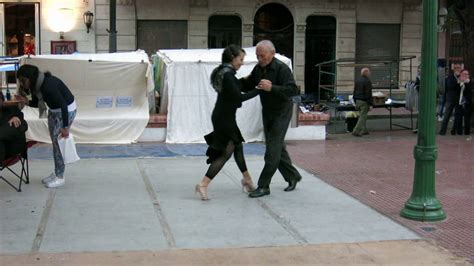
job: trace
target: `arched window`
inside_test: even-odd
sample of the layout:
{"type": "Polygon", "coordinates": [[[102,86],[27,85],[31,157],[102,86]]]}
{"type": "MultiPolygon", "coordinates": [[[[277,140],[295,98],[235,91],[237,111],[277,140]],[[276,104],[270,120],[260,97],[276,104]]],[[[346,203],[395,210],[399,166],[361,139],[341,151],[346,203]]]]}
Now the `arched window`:
{"type": "Polygon", "coordinates": [[[208,48],[224,48],[230,44],[235,44],[240,46],[242,38],[242,22],[240,17],[233,15],[214,15],[209,18],[208,29],[208,48]]]}
{"type": "Polygon", "coordinates": [[[261,7],[257,12],[254,19],[254,46],[261,40],[271,40],[275,46],[276,52],[284,55],[289,58],[293,58],[294,27],[293,17],[290,11],[283,5],[276,3],[269,3],[261,7]]]}

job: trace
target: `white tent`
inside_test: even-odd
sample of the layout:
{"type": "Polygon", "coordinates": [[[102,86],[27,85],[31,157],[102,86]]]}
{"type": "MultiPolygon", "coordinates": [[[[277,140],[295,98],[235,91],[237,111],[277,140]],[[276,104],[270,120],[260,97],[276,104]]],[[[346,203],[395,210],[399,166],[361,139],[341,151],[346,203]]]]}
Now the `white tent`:
{"type": "MultiPolygon", "coordinates": [[[[149,107],[147,93],[153,90],[153,80],[151,68],[146,53],[142,52],[132,52],[128,53],[96,54],[50,55],[41,55],[22,58],[21,64],[30,64],[38,66],[41,71],[49,71],[60,79],[67,85],[74,95],[78,108],[76,119],[71,129],[77,143],[102,143],[107,144],[130,143],[136,141],[145,129],[149,119],[149,107]]],[[[29,125],[27,133],[27,138],[43,142],[50,142],[47,126],[47,119],[38,119],[38,109],[26,107],[22,110],[29,125]]]]}
{"type": "MultiPolygon", "coordinates": [[[[212,70],[220,64],[223,49],[191,49],[187,50],[159,50],[157,54],[161,62],[161,99],[160,113],[167,113],[167,124],[166,143],[191,143],[204,142],[203,136],[213,130],[211,115],[217,98],[217,94],[210,84],[210,77],[212,70]]],[[[263,141],[263,130],[260,99],[256,97],[243,103],[242,107],[237,111],[237,122],[246,141],[263,141]]],[[[237,73],[237,77],[244,77],[250,74],[257,62],[254,46],[250,48],[243,48],[246,52],[245,63],[237,73]]],[[[291,60],[277,53],[276,57],[284,62],[291,68],[291,60]]]]}

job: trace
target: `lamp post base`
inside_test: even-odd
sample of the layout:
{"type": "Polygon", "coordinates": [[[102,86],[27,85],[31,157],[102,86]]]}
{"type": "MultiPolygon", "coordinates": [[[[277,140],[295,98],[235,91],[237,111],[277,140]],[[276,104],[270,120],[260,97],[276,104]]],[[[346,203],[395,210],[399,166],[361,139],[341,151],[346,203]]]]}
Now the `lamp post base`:
{"type": "Polygon", "coordinates": [[[418,221],[438,221],[446,219],[446,214],[442,208],[441,203],[435,198],[430,199],[409,199],[406,203],[404,208],[401,212],[400,215],[405,218],[418,221]]]}

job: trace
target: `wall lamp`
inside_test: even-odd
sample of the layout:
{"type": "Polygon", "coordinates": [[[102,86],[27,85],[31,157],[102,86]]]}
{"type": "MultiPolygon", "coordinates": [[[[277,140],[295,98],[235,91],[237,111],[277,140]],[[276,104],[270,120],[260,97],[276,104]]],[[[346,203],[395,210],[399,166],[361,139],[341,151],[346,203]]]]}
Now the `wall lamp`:
{"type": "Polygon", "coordinates": [[[446,29],[446,19],[448,14],[448,10],[444,7],[441,7],[439,10],[438,15],[438,19],[439,23],[438,24],[438,31],[440,32],[444,32],[446,29]]]}
{"type": "Polygon", "coordinates": [[[87,28],[87,32],[88,34],[91,27],[93,19],[93,15],[94,16],[92,12],[88,11],[87,11],[83,14],[84,24],[85,24],[87,28]]]}

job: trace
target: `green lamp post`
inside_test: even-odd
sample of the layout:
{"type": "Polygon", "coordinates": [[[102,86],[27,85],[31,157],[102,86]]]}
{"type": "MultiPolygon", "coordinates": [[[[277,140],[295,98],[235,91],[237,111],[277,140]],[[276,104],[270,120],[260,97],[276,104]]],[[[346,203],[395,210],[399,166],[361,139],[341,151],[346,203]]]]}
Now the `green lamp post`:
{"type": "Polygon", "coordinates": [[[437,158],[436,133],[436,108],[437,74],[436,68],[437,60],[437,48],[438,43],[437,28],[438,0],[423,0],[423,23],[422,50],[421,79],[419,113],[419,127],[417,144],[414,148],[415,166],[415,173],[412,193],[401,212],[401,216],[409,219],[421,221],[436,221],[445,219],[446,216],[440,202],[436,197],[435,186],[435,162],[437,158]]]}

